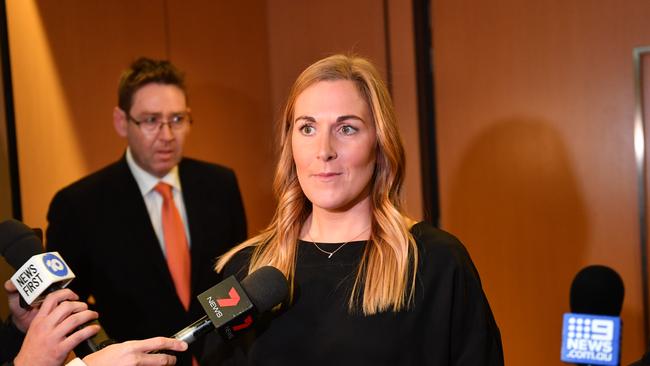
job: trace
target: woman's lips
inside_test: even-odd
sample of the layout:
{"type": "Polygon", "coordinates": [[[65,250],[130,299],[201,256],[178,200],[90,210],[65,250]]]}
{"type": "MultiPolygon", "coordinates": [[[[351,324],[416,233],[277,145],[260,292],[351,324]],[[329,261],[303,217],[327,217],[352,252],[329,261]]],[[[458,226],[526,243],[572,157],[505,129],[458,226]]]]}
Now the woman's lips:
{"type": "Polygon", "coordinates": [[[322,173],[318,173],[311,175],[314,177],[322,181],[327,181],[332,180],[336,178],[341,175],[341,173],[331,172],[320,172],[322,173]]]}

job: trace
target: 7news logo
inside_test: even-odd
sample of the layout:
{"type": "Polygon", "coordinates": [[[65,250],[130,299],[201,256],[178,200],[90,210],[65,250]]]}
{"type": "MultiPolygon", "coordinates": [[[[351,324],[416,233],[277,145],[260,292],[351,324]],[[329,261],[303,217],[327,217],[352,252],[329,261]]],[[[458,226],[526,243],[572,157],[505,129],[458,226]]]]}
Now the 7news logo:
{"type": "MultiPolygon", "coordinates": [[[[233,286],[228,293],[228,298],[217,299],[218,304],[222,307],[232,307],[238,305],[241,299],[239,294],[233,286]]],[[[238,331],[247,328],[251,325],[253,321],[252,316],[248,313],[241,323],[232,325],[232,331],[238,331]]]]}
{"type": "Polygon", "coordinates": [[[620,318],[616,317],[582,314],[568,313],[564,315],[561,360],[568,363],[581,363],[599,365],[617,365],[619,353],[620,318]]]}
{"type": "Polygon", "coordinates": [[[235,336],[235,332],[248,328],[253,324],[253,316],[254,308],[252,303],[243,289],[236,279],[232,275],[201,294],[197,297],[201,305],[210,319],[215,328],[227,339],[231,339],[235,336]]]}

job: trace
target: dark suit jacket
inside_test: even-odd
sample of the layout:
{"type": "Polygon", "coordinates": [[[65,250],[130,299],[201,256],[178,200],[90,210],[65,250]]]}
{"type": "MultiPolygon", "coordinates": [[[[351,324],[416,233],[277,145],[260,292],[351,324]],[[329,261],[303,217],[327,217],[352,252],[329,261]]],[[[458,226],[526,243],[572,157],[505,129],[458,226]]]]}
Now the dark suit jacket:
{"type": "Polygon", "coordinates": [[[25,336],[20,330],[19,331],[13,323],[10,316],[6,321],[0,323],[0,364],[3,366],[9,366],[13,365],[13,360],[19,352],[25,336]]]}
{"type": "MultiPolygon", "coordinates": [[[[170,336],[205,315],[195,296],[219,282],[220,278],[213,270],[215,258],[246,238],[246,222],[240,194],[235,175],[231,169],[186,158],[179,163],[179,173],[187,215],[191,241],[192,283],[192,301],[189,311],[185,311],[176,294],[173,283],[139,188],[123,156],[121,160],[68,186],[57,193],[51,202],[48,214],[49,225],[46,234],[47,251],[59,251],[77,277],[69,286],[85,301],[90,294],[94,297],[101,324],[111,338],[121,341],[160,336],[170,336]]],[[[192,346],[192,353],[201,353],[201,343],[192,346]]]]}

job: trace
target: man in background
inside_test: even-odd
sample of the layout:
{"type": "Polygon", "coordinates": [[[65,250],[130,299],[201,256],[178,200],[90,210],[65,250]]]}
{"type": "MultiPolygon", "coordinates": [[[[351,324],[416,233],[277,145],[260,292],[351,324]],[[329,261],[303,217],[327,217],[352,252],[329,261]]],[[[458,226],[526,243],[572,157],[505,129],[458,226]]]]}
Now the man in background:
{"type": "MultiPolygon", "coordinates": [[[[102,325],[110,336],[119,341],[171,335],[204,315],[196,296],[221,280],[212,268],[215,258],[246,237],[246,222],[239,189],[234,173],[228,168],[183,157],[183,147],[192,123],[183,76],[170,62],[140,58],[121,77],[118,92],[118,105],[113,112],[113,123],[118,134],[127,140],[128,147],[120,160],[74,183],[58,192],[50,204],[46,242],[48,250],[60,252],[77,276],[71,287],[84,302],[92,295],[102,325]]],[[[201,353],[201,341],[189,347],[194,355],[201,353]]],[[[178,359],[180,365],[189,365],[189,359],[178,359]]]]}

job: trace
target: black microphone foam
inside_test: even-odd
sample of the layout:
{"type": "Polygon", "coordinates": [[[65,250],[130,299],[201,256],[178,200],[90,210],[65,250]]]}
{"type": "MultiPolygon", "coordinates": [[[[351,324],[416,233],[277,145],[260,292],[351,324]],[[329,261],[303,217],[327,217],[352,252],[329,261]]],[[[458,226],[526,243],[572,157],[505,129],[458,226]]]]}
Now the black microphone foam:
{"type": "Polygon", "coordinates": [[[617,272],[609,267],[601,265],[592,265],[584,268],[577,273],[572,283],[570,293],[570,302],[571,312],[576,313],[615,316],[619,316],[621,311],[624,295],[624,287],[623,280],[617,272]]]}
{"type": "Polygon", "coordinates": [[[11,266],[16,270],[29,260],[33,256],[43,252],[43,247],[41,241],[33,230],[21,222],[16,220],[10,219],[0,223],[0,253],[11,266]]]}
{"type": "Polygon", "coordinates": [[[276,268],[271,266],[265,266],[256,270],[241,281],[241,285],[258,312],[266,312],[283,301],[287,296],[289,291],[287,281],[283,273],[276,268]]]}

